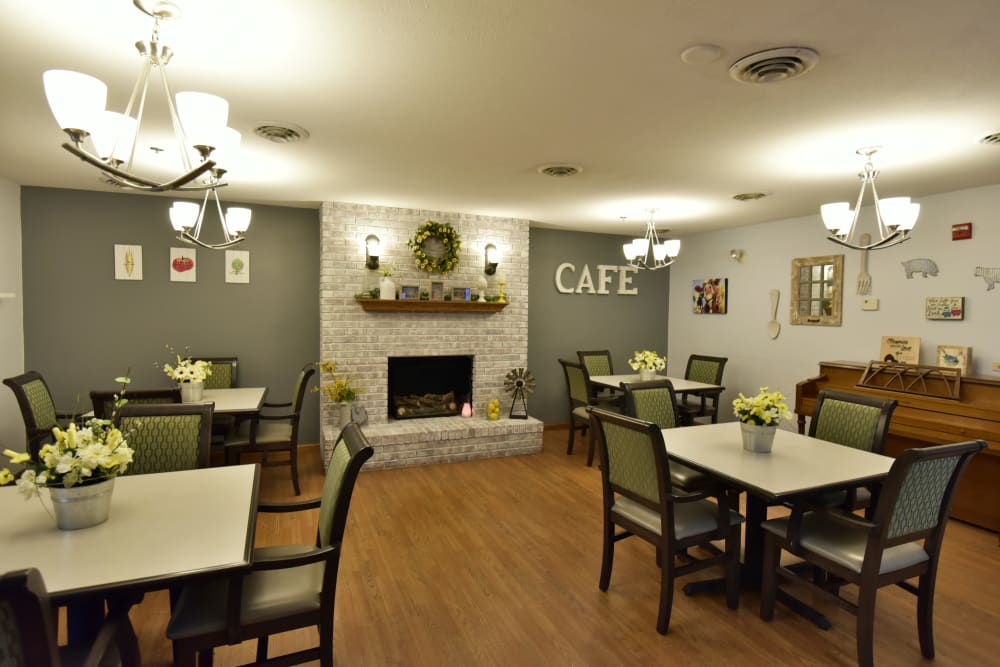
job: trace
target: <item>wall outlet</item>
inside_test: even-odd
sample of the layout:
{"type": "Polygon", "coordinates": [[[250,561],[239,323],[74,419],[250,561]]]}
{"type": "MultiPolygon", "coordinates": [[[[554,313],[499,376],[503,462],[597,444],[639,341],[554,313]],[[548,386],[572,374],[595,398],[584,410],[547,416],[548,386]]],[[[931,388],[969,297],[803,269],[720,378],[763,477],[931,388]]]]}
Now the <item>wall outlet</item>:
{"type": "Polygon", "coordinates": [[[874,297],[865,297],[862,301],[862,310],[869,311],[877,311],[879,308],[879,299],[874,297]]]}
{"type": "Polygon", "coordinates": [[[996,361],[992,362],[992,370],[996,372],[1000,372],[1000,361],[996,361]]]}

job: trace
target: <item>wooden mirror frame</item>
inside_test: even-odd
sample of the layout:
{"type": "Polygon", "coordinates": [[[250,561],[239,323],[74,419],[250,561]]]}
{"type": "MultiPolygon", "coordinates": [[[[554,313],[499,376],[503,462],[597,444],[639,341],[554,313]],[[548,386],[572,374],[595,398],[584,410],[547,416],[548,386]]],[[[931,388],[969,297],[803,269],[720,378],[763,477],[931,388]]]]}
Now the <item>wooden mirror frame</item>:
{"type": "Polygon", "coordinates": [[[844,255],[819,256],[793,259],[791,275],[790,325],[841,326],[842,322],[843,273],[844,255]],[[807,288],[814,281],[820,285],[820,291],[827,284],[830,290],[829,296],[811,296],[802,300],[800,297],[804,284],[807,288]],[[803,280],[803,269],[810,269],[811,276],[803,280]],[[826,276],[827,271],[818,267],[832,267],[832,275],[826,276]],[[814,301],[818,303],[820,312],[811,307],[814,301]],[[825,301],[829,302],[828,307],[824,306],[825,301]],[[815,276],[817,270],[821,273],[815,276]]]}

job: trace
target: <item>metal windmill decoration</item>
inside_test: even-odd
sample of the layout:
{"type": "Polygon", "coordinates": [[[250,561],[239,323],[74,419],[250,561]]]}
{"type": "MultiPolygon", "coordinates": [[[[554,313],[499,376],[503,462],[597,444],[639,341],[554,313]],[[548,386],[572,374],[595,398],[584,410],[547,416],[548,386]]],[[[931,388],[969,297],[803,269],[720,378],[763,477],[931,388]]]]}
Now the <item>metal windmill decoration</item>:
{"type": "Polygon", "coordinates": [[[535,380],[530,371],[524,368],[516,368],[509,371],[506,375],[504,383],[504,388],[506,392],[512,395],[512,401],[509,418],[514,419],[528,419],[526,396],[534,391],[536,384],[535,380]]]}

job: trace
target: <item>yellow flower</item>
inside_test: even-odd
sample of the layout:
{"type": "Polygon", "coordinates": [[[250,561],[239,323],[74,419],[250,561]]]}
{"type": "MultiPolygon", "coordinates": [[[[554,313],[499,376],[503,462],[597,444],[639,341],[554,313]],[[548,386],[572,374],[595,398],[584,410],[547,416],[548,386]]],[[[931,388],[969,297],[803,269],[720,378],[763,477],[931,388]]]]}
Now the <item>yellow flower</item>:
{"type": "Polygon", "coordinates": [[[11,483],[15,479],[12,473],[7,469],[0,469],[0,487],[11,483]]]}
{"type": "Polygon", "coordinates": [[[10,459],[11,463],[16,464],[24,463],[30,460],[30,455],[27,453],[19,453],[9,449],[6,449],[2,452],[10,459]]]}

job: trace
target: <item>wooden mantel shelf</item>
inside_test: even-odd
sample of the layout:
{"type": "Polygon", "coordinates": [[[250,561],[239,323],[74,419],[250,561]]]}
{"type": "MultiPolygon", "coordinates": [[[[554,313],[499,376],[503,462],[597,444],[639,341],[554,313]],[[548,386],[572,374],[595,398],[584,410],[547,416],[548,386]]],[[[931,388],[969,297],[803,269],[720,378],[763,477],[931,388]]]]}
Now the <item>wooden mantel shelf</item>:
{"type": "Polygon", "coordinates": [[[498,312],[507,306],[508,302],[483,302],[430,300],[426,301],[412,300],[355,299],[364,310],[370,312],[457,312],[490,313],[498,312]]]}

